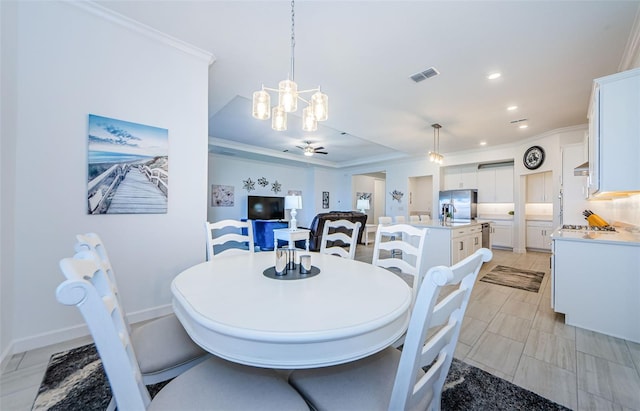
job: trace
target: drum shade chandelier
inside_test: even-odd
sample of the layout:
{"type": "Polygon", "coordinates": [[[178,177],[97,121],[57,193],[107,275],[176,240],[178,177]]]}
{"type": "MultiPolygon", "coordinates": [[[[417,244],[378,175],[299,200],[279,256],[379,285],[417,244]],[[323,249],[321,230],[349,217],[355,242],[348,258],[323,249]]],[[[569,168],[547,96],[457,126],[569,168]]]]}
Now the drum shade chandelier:
{"type": "Polygon", "coordinates": [[[317,122],[326,120],[328,117],[328,96],[320,91],[320,87],[313,89],[298,91],[298,87],[294,80],[294,72],[295,62],[294,58],[295,40],[295,22],[294,1],[291,0],[291,66],[289,76],[286,80],[280,81],[277,89],[265,87],[263,84],[262,89],[253,93],[252,113],[253,117],[262,120],[266,120],[272,117],[272,128],[277,131],[283,131],[287,130],[287,113],[296,112],[299,99],[308,105],[302,112],[302,129],[309,132],[317,130],[317,122]],[[278,105],[272,108],[271,107],[269,92],[278,92],[278,105]],[[309,100],[302,98],[300,94],[313,93],[309,100]]]}
{"type": "Polygon", "coordinates": [[[433,151],[429,151],[429,158],[430,162],[434,162],[437,164],[442,164],[443,160],[443,155],[439,153],[439,131],[442,126],[437,123],[431,125],[434,129],[433,146],[433,151]]]}

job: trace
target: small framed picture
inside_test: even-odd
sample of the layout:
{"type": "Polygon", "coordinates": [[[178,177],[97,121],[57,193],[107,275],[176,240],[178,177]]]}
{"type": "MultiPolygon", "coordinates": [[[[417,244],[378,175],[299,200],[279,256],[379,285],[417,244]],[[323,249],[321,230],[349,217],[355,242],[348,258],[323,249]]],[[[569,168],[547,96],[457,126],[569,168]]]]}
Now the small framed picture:
{"type": "Polygon", "coordinates": [[[322,193],[322,208],[324,209],[328,209],[329,207],[329,192],[325,191],[323,192],[322,193]]]}

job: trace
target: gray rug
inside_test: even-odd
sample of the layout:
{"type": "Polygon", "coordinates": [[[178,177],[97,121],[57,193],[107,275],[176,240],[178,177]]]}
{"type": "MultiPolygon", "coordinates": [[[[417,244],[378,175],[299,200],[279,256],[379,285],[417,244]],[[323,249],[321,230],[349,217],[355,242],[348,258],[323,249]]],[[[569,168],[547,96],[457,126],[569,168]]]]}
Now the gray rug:
{"type": "Polygon", "coordinates": [[[481,278],[480,281],[524,290],[538,293],[544,274],[544,272],[526,270],[507,266],[498,265],[481,278]]]}
{"type": "MultiPolygon", "coordinates": [[[[105,410],[111,397],[111,391],[94,345],[90,344],[76,349],[52,355],[32,410],[62,410],[66,411],[81,410],[105,410]]],[[[567,410],[567,409],[538,395],[467,364],[454,359],[447,379],[441,405],[443,410],[567,410]]],[[[151,396],[155,395],[167,382],[148,386],[151,396]]]]}

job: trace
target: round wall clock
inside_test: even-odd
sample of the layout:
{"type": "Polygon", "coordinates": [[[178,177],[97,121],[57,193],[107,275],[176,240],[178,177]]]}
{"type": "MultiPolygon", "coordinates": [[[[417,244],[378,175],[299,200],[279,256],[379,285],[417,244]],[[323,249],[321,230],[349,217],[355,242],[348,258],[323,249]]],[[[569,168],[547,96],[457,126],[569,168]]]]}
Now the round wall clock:
{"type": "Polygon", "coordinates": [[[523,159],[524,166],[528,169],[533,170],[539,168],[543,164],[545,157],[545,153],[542,147],[538,146],[532,146],[526,150],[524,154],[523,159]]]}

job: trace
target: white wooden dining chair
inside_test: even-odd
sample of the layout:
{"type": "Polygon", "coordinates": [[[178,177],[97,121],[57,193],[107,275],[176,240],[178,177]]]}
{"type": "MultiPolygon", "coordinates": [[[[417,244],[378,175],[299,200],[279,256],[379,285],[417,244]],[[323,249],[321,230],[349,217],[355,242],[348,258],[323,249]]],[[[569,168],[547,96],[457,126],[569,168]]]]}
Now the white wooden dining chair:
{"type": "Polygon", "coordinates": [[[387,226],[379,225],[376,234],[373,255],[372,264],[378,266],[389,269],[390,268],[399,270],[402,274],[406,274],[412,276],[412,301],[415,301],[415,297],[422,278],[426,271],[423,267],[424,258],[423,257],[427,228],[419,228],[405,224],[396,224],[387,226]],[[388,241],[381,241],[385,238],[392,238],[388,241]]]}
{"type": "Polygon", "coordinates": [[[451,365],[462,322],[473,287],[482,264],[491,260],[493,254],[487,249],[480,249],[470,256],[451,267],[438,266],[430,269],[420,287],[417,300],[413,308],[402,352],[391,346],[378,353],[351,363],[330,367],[305,370],[295,370],[290,374],[289,381],[316,410],[422,410],[440,410],[443,386],[451,365]],[[458,285],[456,289],[436,303],[443,286],[458,285]],[[428,367],[426,373],[422,367],[428,367]]]}
{"type": "Polygon", "coordinates": [[[412,224],[416,224],[420,223],[420,217],[417,215],[410,215],[409,218],[409,222],[412,224]]]}
{"type": "MultiPolygon", "coordinates": [[[[137,357],[144,384],[153,384],[173,378],[207,358],[209,354],[193,342],[175,315],[172,314],[145,322],[138,326],[130,326],[123,311],[123,321],[128,333],[130,334],[133,347],[139,353],[137,357]]],[[[75,251],[85,258],[98,257],[97,263],[104,274],[105,287],[109,288],[119,306],[122,307],[114,272],[106,249],[100,237],[95,233],[77,234],[76,238],[75,251]],[[93,253],[83,253],[85,251],[92,251],[93,253]]]]}
{"type": "Polygon", "coordinates": [[[378,218],[378,222],[379,224],[388,225],[392,224],[392,217],[386,216],[381,216],[378,218]]]}
{"type": "Polygon", "coordinates": [[[326,221],[323,230],[320,253],[340,256],[345,258],[354,259],[357,245],[358,234],[361,226],[361,222],[352,222],[343,219],[343,220],[326,221]],[[350,236],[344,232],[351,230],[350,236]],[[342,231],[335,231],[341,228],[342,231]]]}
{"type": "Polygon", "coordinates": [[[231,255],[254,252],[254,242],[253,225],[250,220],[245,221],[226,219],[212,223],[210,222],[205,222],[206,237],[207,245],[207,261],[211,260],[214,256],[218,256],[222,254],[231,255]],[[246,234],[242,232],[246,229],[246,234]]]}
{"type": "Polygon", "coordinates": [[[203,409],[222,410],[273,409],[308,410],[306,403],[282,377],[272,370],[254,368],[231,363],[214,356],[208,358],[169,382],[152,400],[143,380],[137,357],[137,353],[133,346],[121,306],[112,291],[108,277],[101,266],[100,259],[93,250],[84,250],[60,261],[60,267],[67,279],[57,287],[56,296],[59,302],[66,305],[74,305],[80,310],[92,335],[110,385],[118,410],[188,410],[203,409]]]}

